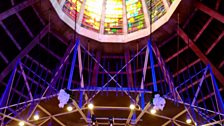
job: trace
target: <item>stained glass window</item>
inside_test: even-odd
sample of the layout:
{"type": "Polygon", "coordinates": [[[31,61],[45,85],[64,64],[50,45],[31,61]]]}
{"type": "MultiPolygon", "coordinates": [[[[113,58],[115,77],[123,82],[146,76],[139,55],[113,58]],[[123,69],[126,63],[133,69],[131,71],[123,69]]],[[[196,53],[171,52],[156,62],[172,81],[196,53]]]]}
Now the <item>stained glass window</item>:
{"type": "Polygon", "coordinates": [[[144,12],[143,14],[143,12],[141,0],[125,0],[126,2],[126,7],[127,19],[128,27],[127,25],[128,29],[128,33],[129,33],[145,28],[144,12]]]}
{"type": "Polygon", "coordinates": [[[103,0],[86,0],[84,13],[82,22],[82,26],[89,29],[94,31],[99,32],[100,28],[101,19],[101,15],[103,6],[102,3],[103,5],[103,0]]]}
{"type": "Polygon", "coordinates": [[[74,20],[78,20],[75,18],[77,18],[80,11],[81,6],[83,2],[83,0],[66,0],[66,1],[63,7],[63,11],[70,17],[74,20]]]}
{"type": "Polygon", "coordinates": [[[168,0],[171,2],[169,3],[173,3],[175,1],[173,0],[168,0]]]}
{"type": "Polygon", "coordinates": [[[164,24],[171,18],[172,14],[178,6],[182,0],[50,0],[50,1],[61,19],[73,29],[77,31],[81,35],[88,37],[101,42],[119,42],[123,43],[127,42],[147,36],[159,28],[164,24]],[[153,31],[147,32],[150,27],[151,25],[153,31]],[[73,26],[76,22],[77,29],[73,26]],[[152,20],[152,22],[148,21],[152,20]]]}
{"type": "Polygon", "coordinates": [[[105,19],[104,22],[104,33],[107,34],[122,34],[123,32],[123,11],[122,0],[107,0],[106,3],[105,19]]]}
{"type": "Polygon", "coordinates": [[[164,15],[166,12],[166,10],[163,3],[163,0],[146,0],[147,8],[148,6],[148,11],[150,15],[148,16],[152,18],[152,22],[154,22],[164,15]],[[150,5],[151,4],[153,5],[150,5]]]}

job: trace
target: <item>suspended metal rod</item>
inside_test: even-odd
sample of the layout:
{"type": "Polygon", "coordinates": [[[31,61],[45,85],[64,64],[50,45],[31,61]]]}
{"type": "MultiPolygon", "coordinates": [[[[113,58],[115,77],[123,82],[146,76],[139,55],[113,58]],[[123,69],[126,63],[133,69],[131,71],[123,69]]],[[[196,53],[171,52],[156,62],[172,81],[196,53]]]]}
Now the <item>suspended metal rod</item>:
{"type": "Polygon", "coordinates": [[[28,91],[31,101],[33,99],[32,92],[29,85],[27,78],[27,77],[24,70],[22,65],[21,62],[19,64],[21,71],[23,77],[28,91]]]}
{"type": "Polygon", "coordinates": [[[18,64],[19,66],[19,62],[17,62],[15,66],[13,71],[12,72],[7,84],[6,89],[5,89],[3,94],[0,100],[0,108],[8,105],[8,103],[9,99],[13,84],[15,76],[17,69],[18,64]]]}
{"type": "Polygon", "coordinates": [[[72,62],[70,71],[69,78],[67,86],[67,89],[70,90],[71,88],[72,80],[74,72],[75,65],[77,53],[78,51],[78,47],[80,42],[78,38],[76,41],[76,43],[74,48],[74,52],[72,62]]]}
{"type": "Polygon", "coordinates": [[[192,105],[194,105],[198,95],[201,89],[201,87],[206,76],[206,75],[208,68],[206,66],[206,70],[205,68],[203,75],[201,79],[197,90],[194,96],[194,98],[191,104],[192,105]]]}
{"type": "Polygon", "coordinates": [[[153,88],[154,90],[152,91],[157,92],[158,92],[156,80],[156,77],[154,65],[153,52],[151,42],[151,40],[148,41],[148,46],[150,57],[150,61],[152,76],[153,84],[153,88]]]}
{"type": "Polygon", "coordinates": [[[153,92],[148,90],[142,89],[137,89],[139,88],[134,89],[124,88],[125,87],[120,88],[112,87],[108,87],[102,90],[102,87],[96,87],[92,88],[81,88],[71,89],[71,91],[77,91],[75,92],[84,91],[88,91],[86,92],[91,91],[100,91],[104,92],[102,91],[117,92],[125,92],[123,91],[130,92],[145,93],[151,93],[153,92]]]}
{"type": "MultiPolygon", "coordinates": [[[[85,47],[81,45],[83,48],[88,54],[89,55],[91,56],[93,60],[99,64],[99,65],[103,70],[104,71],[107,73],[110,78],[110,79],[107,83],[103,84],[105,85],[101,87],[101,91],[102,90],[109,84],[109,82],[113,80],[114,82],[115,80],[115,82],[119,87],[123,87],[114,79],[124,68],[126,68],[128,64],[130,64],[143,50],[148,46],[143,47],[134,57],[121,68],[114,76],[111,76],[108,72],[96,59],[89,51],[85,49],[85,47]]],[[[100,91],[97,92],[93,95],[92,96],[84,105],[88,103],[87,102],[91,101],[100,91]]],[[[134,101],[132,97],[126,92],[125,92],[132,100],[133,101],[134,101]]]]}
{"type": "MultiPolygon", "coordinates": [[[[135,87],[133,85],[133,80],[132,73],[133,73],[131,64],[128,64],[126,68],[127,76],[128,87],[131,88],[135,87]]],[[[129,49],[125,49],[125,63],[127,63],[130,59],[130,54],[129,49]]]]}

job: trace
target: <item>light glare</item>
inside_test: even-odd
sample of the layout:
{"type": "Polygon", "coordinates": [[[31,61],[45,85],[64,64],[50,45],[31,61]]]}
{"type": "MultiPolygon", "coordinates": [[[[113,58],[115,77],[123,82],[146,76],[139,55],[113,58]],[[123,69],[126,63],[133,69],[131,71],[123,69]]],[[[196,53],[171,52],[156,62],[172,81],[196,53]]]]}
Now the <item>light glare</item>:
{"type": "Polygon", "coordinates": [[[89,105],[88,103],[88,107],[91,111],[94,107],[94,106],[91,102],[89,105]]]}
{"type": "Polygon", "coordinates": [[[186,123],[190,124],[192,122],[191,119],[187,119],[186,122],[186,123]]]}
{"type": "Polygon", "coordinates": [[[156,112],[156,110],[154,109],[152,109],[150,110],[151,114],[155,114],[156,112]]]}
{"type": "Polygon", "coordinates": [[[25,125],[24,121],[20,121],[22,122],[19,122],[19,126],[24,126],[25,125]]]}
{"type": "Polygon", "coordinates": [[[129,108],[132,110],[136,109],[135,108],[135,105],[133,104],[131,104],[129,108]]]}
{"type": "Polygon", "coordinates": [[[73,110],[73,107],[72,106],[68,106],[67,108],[67,112],[68,110],[69,112],[73,110]]]}
{"type": "Polygon", "coordinates": [[[33,118],[35,119],[33,120],[39,120],[39,115],[37,114],[35,114],[33,118]]]}

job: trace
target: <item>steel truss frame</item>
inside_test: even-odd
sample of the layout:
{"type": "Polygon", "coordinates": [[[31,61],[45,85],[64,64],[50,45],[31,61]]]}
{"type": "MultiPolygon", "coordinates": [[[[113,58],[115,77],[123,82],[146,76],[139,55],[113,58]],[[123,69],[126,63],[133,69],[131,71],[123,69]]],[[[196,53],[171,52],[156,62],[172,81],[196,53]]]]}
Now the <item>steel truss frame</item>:
{"type": "MultiPolygon", "coordinates": [[[[151,56],[149,50],[155,50],[156,47],[149,44],[143,48],[133,56],[133,58],[128,61],[114,76],[110,75],[108,71],[98,61],[84,46],[81,45],[80,46],[78,40],[75,45],[71,45],[69,49],[61,62],[62,64],[56,72],[55,76],[52,78],[51,83],[49,83],[42,96],[38,98],[34,98],[30,91],[29,82],[27,81],[27,77],[24,71],[23,65],[19,59],[18,63],[15,67],[7,86],[9,87],[3,96],[1,100],[1,105],[0,110],[7,111],[5,110],[20,105],[25,105],[29,104],[30,105],[35,101],[37,103],[30,114],[28,120],[24,120],[27,125],[33,125],[32,122],[34,120],[30,120],[30,118],[37,107],[44,111],[49,117],[45,118],[45,122],[51,118],[60,124],[60,125],[64,126],[66,125],[59,121],[56,117],[62,115],[70,113],[69,112],[53,115],[52,115],[46,110],[38,104],[40,101],[54,97],[57,95],[57,89],[54,88],[54,84],[55,84],[57,80],[57,76],[60,76],[60,72],[67,60],[70,54],[74,51],[73,60],[75,59],[76,52],[79,57],[78,60],[81,60],[81,54],[80,47],[105,71],[110,78],[108,82],[103,86],[101,87],[90,88],[86,88],[80,83],[80,88],[72,89],[68,89],[74,92],[80,92],[81,97],[85,96],[85,92],[93,91],[96,93],[92,97],[86,98],[84,104],[80,104],[80,101],[73,100],[73,104],[75,105],[76,109],[71,112],[79,112],[82,116],[86,123],[90,123],[90,118],[81,111],[87,109],[85,106],[100,92],[125,92],[138,107],[140,109],[135,111],[141,111],[137,118],[133,118],[133,112],[130,113],[129,117],[124,120],[127,120],[126,124],[136,124],[141,121],[141,117],[145,114],[151,114],[147,111],[151,106],[149,101],[145,106],[144,104],[138,105],[137,102],[140,95],[141,100],[144,100],[144,96],[143,99],[141,95],[151,93],[154,91],[147,90],[142,87],[142,85],[140,89],[131,89],[123,87],[116,81],[115,77],[135,59],[142,51],[146,49],[146,57],[151,56]],[[3,105],[4,98],[9,99],[9,95],[11,91],[11,87],[13,83],[13,77],[17,69],[17,65],[21,69],[21,73],[24,79],[27,88],[29,93],[30,100],[15,104],[11,105],[7,104],[3,105]],[[110,81],[114,80],[117,85],[118,85],[120,89],[116,88],[110,87],[105,88],[110,81]],[[139,95],[136,99],[129,95],[130,92],[137,92],[139,95]],[[49,89],[53,89],[56,94],[50,95],[47,93],[49,89]]],[[[172,118],[159,115],[154,115],[156,116],[165,119],[169,120],[164,126],[172,122],[176,124],[186,124],[186,123],[177,119],[177,117],[181,116],[183,113],[188,112],[194,122],[197,122],[193,117],[189,109],[191,107],[195,109],[204,110],[211,112],[218,115],[220,120],[211,122],[204,125],[215,124],[221,124],[222,119],[224,115],[223,110],[223,102],[219,93],[215,79],[210,67],[211,66],[207,66],[204,70],[204,74],[200,81],[200,83],[195,96],[191,104],[184,102],[184,101],[177,90],[178,87],[175,88],[175,95],[171,95],[164,96],[167,100],[171,100],[184,105],[185,109],[176,116],[172,118]],[[211,71],[210,72],[212,79],[215,96],[217,103],[218,111],[210,110],[201,107],[194,104],[199,92],[207,71],[211,71]]],[[[0,112],[3,118],[9,118],[13,120],[19,121],[23,120],[18,118],[8,115],[4,112],[0,112]]],[[[124,108],[114,107],[96,106],[96,109],[123,109],[127,110],[129,108],[125,107],[124,108]]],[[[121,118],[117,118],[114,120],[122,120],[121,118]]],[[[146,71],[144,71],[143,78],[144,83],[144,76],[146,71]]],[[[164,75],[168,76],[168,73],[164,73],[164,75]]],[[[166,68],[163,63],[163,69],[166,68]]],[[[71,78],[72,76],[72,67],[71,69],[71,78]]],[[[144,65],[144,70],[147,65],[144,65]]],[[[82,73],[81,68],[79,73],[82,73]]],[[[153,63],[151,67],[155,66],[153,63]]],[[[125,125],[123,124],[116,124],[119,125],[125,125]]],[[[146,61],[149,58],[145,58],[146,61]]],[[[144,62],[147,64],[147,61],[144,62]]],[[[82,75],[79,76],[82,77],[82,75]]]]}

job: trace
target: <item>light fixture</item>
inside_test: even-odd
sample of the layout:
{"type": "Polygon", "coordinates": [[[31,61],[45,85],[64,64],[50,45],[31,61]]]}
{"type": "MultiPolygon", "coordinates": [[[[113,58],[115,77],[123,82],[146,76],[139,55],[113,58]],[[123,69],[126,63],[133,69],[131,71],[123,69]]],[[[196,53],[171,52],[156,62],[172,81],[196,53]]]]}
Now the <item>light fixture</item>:
{"type": "Polygon", "coordinates": [[[187,124],[190,124],[192,122],[191,119],[187,118],[186,121],[187,124]]]}
{"type": "Polygon", "coordinates": [[[153,107],[150,111],[151,114],[155,114],[156,112],[156,111],[153,107]]]}
{"type": "Polygon", "coordinates": [[[39,120],[40,116],[39,118],[39,111],[36,111],[33,117],[34,120],[39,120]]]}
{"type": "Polygon", "coordinates": [[[109,117],[109,126],[113,126],[114,120],[114,118],[113,117],[109,117]]]}
{"type": "Polygon", "coordinates": [[[95,106],[91,103],[90,104],[89,102],[88,107],[91,111],[94,107],[95,106]]]}
{"type": "Polygon", "coordinates": [[[73,109],[74,108],[70,105],[67,106],[67,111],[71,112],[73,109]]]}
{"type": "Polygon", "coordinates": [[[95,126],[96,124],[96,119],[95,115],[93,115],[91,116],[92,126],[95,126]]]}
{"type": "Polygon", "coordinates": [[[39,118],[39,114],[36,114],[33,116],[34,120],[39,120],[40,116],[39,118]]]}
{"type": "Polygon", "coordinates": [[[24,121],[20,121],[18,125],[20,126],[24,126],[25,124],[25,122],[24,121]]]}
{"type": "Polygon", "coordinates": [[[189,115],[187,113],[186,118],[186,123],[189,124],[193,121],[191,120],[189,115]]]}
{"type": "Polygon", "coordinates": [[[134,104],[130,104],[129,108],[132,110],[136,109],[135,108],[135,105],[134,104]]]}

